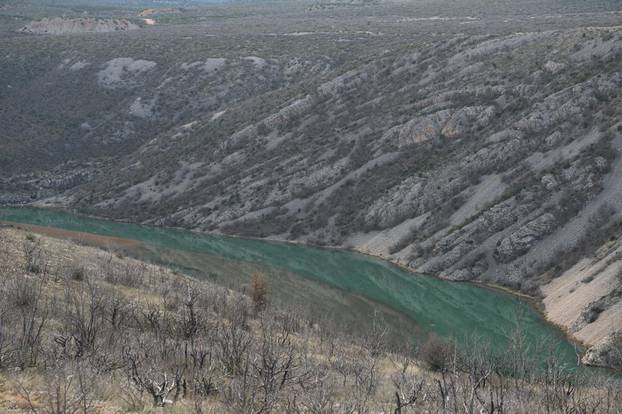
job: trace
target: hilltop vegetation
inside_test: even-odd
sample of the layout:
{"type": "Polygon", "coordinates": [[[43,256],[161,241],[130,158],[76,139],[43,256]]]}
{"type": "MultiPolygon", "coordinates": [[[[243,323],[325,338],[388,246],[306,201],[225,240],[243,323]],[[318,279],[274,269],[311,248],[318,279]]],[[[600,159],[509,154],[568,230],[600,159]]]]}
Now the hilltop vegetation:
{"type": "Polygon", "coordinates": [[[51,19],[45,18],[39,21],[33,21],[20,29],[20,33],[37,34],[56,34],[81,33],[98,33],[118,31],[137,30],[140,26],[125,19],[103,19],[81,18],[67,19],[69,18],[53,18],[51,19]]]}
{"type": "Polygon", "coordinates": [[[389,332],[379,319],[366,334],[354,337],[316,323],[295,312],[278,310],[271,302],[270,287],[260,275],[253,277],[246,295],[129,258],[115,252],[28,233],[14,228],[1,228],[0,233],[0,407],[6,413],[106,413],[155,412],[206,413],[288,413],[447,412],[536,413],[589,412],[614,413],[622,409],[622,385],[618,379],[593,373],[571,373],[555,359],[555,349],[525,347],[520,330],[516,330],[507,353],[494,355],[475,337],[467,352],[458,352],[450,343],[434,337],[416,350],[403,343],[399,348],[388,348],[389,332]],[[546,367],[539,367],[531,357],[537,352],[548,352],[546,367]]]}
{"type": "MultiPolygon", "coordinates": [[[[541,298],[547,316],[590,347],[585,363],[612,366],[609,353],[622,327],[622,226],[621,107],[622,18],[618,2],[494,1],[394,2],[301,2],[216,5],[155,16],[156,24],[135,31],[64,36],[31,36],[11,30],[2,39],[0,113],[3,147],[0,156],[0,203],[54,205],[104,217],[247,236],[276,238],[358,249],[443,278],[493,282],[541,298]]],[[[61,7],[11,3],[2,10],[2,19],[17,27],[61,7]]],[[[88,13],[96,18],[135,18],[142,8],[89,8],[88,13]]]]}

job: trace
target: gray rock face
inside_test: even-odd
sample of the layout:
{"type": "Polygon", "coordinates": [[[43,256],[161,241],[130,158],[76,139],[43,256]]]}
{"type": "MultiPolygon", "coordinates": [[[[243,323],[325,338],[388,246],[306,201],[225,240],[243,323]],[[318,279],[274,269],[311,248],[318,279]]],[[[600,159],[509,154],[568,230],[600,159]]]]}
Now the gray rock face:
{"type": "Polygon", "coordinates": [[[559,186],[559,184],[555,177],[556,176],[554,176],[550,174],[547,174],[542,177],[541,181],[543,185],[548,191],[552,191],[559,186]]]}
{"type": "Polygon", "coordinates": [[[104,68],[97,73],[99,84],[108,88],[114,88],[123,85],[133,83],[135,79],[156,67],[156,62],[140,59],[136,60],[132,58],[117,58],[107,61],[104,68]]]}
{"type": "Polygon", "coordinates": [[[609,164],[607,160],[603,157],[599,156],[594,159],[594,164],[597,170],[601,172],[605,172],[608,170],[609,164]]]}
{"type": "Polygon", "coordinates": [[[544,68],[548,71],[554,74],[556,74],[561,71],[565,69],[567,65],[563,63],[553,61],[549,60],[544,64],[544,68]]]}
{"type": "Polygon", "coordinates": [[[497,261],[503,263],[507,263],[519,256],[527,252],[534,244],[538,240],[552,231],[556,223],[556,218],[552,213],[547,213],[527,223],[506,237],[500,240],[499,244],[495,250],[494,256],[497,261]]]}
{"type": "Polygon", "coordinates": [[[588,349],[582,359],[582,363],[587,365],[605,367],[622,368],[622,330],[611,334],[594,346],[588,349]]]}
{"type": "Polygon", "coordinates": [[[522,209],[529,211],[531,206],[527,203],[523,204],[519,204],[515,199],[510,199],[493,206],[482,214],[480,228],[488,229],[489,232],[493,233],[498,232],[510,226],[518,220],[522,215],[522,209]]]}
{"type": "Polygon", "coordinates": [[[421,118],[415,118],[403,125],[390,130],[384,138],[390,141],[396,141],[397,147],[402,148],[431,141],[440,137],[440,133],[448,119],[450,119],[452,112],[449,110],[443,110],[421,118]]]}
{"type": "Polygon", "coordinates": [[[557,146],[562,140],[563,139],[562,134],[558,131],[556,131],[545,138],[545,143],[548,148],[553,148],[557,146]]]}
{"type": "Polygon", "coordinates": [[[418,118],[413,119],[403,125],[392,128],[383,136],[383,140],[391,142],[395,142],[398,148],[403,148],[432,141],[441,137],[441,136],[452,139],[458,138],[470,132],[486,127],[490,122],[496,112],[495,106],[474,106],[461,108],[456,111],[448,110],[443,110],[418,118]]]}
{"type": "Polygon", "coordinates": [[[490,122],[496,111],[495,106],[476,106],[472,107],[464,107],[453,113],[444,126],[441,131],[442,135],[448,138],[457,138],[462,136],[467,133],[486,127],[490,122]]]}

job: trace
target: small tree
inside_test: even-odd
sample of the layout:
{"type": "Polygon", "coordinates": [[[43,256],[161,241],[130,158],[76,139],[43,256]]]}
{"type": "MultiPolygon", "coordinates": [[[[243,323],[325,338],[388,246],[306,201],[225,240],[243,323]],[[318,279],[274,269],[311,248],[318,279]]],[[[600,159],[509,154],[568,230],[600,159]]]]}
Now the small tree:
{"type": "Polygon", "coordinates": [[[429,368],[435,371],[445,371],[451,364],[451,363],[454,358],[455,350],[453,343],[446,341],[434,334],[431,334],[426,341],[419,349],[419,357],[427,364],[429,368]]]}
{"type": "Polygon", "coordinates": [[[26,263],[25,266],[25,270],[30,273],[37,274],[45,274],[47,271],[47,259],[39,240],[27,237],[27,240],[23,244],[23,250],[26,263]]]}
{"type": "Polygon", "coordinates": [[[258,313],[262,311],[267,307],[268,301],[268,295],[269,293],[266,279],[262,274],[258,273],[253,273],[251,280],[251,296],[253,303],[255,312],[258,313]]]}

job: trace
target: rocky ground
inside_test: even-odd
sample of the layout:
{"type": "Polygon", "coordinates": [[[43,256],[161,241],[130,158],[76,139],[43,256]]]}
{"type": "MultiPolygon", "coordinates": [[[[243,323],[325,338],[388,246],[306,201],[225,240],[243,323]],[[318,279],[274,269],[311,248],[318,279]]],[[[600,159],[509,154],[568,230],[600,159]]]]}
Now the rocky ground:
{"type": "MultiPolygon", "coordinates": [[[[129,53],[113,48],[96,57],[74,42],[52,70],[15,83],[5,100],[19,103],[47,81],[79,76],[82,84],[102,100],[94,106],[88,98],[72,128],[48,128],[57,121],[31,122],[27,128],[34,143],[45,137],[43,145],[25,148],[19,138],[24,129],[12,121],[0,196],[2,202],[57,205],[105,217],[257,237],[265,237],[346,247],[381,256],[420,271],[450,279],[492,282],[542,298],[548,317],[593,348],[586,361],[606,365],[600,350],[622,328],[618,248],[622,207],[622,108],[620,60],[622,56],[622,16],[612,9],[535,16],[508,9],[493,14],[464,12],[444,17],[418,10],[369,5],[352,13],[339,11],[331,24],[319,10],[282,12],[278,26],[268,26],[260,15],[232,15],[240,25],[211,21],[184,28],[164,25],[129,34],[137,46],[152,35],[158,44],[175,41],[184,55],[161,54],[156,48],[129,53]],[[197,36],[218,46],[198,48],[197,36]],[[350,45],[348,54],[330,47],[340,43],[350,45]],[[40,168],[29,168],[35,157],[40,168]]],[[[26,109],[4,109],[4,119],[31,119],[26,109]]]]}

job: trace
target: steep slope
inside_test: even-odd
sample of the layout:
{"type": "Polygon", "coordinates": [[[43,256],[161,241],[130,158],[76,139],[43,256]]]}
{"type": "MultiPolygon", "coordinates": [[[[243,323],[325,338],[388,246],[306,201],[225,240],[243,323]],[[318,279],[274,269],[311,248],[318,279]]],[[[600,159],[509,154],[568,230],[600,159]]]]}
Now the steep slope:
{"type": "MultiPolygon", "coordinates": [[[[237,44],[235,38],[211,39],[209,43],[193,42],[184,36],[197,36],[196,29],[181,29],[172,33],[166,27],[121,33],[101,33],[85,35],[0,38],[1,48],[10,52],[0,57],[0,78],[4,79],[0,96],[0,122],[3,126],[0,159],[0,201],[15,203],[46,197],[87,181],[116,158],[135,151],[159,131],[190,123],[207,112],[213,114],[230,105],[300,81],[331,66],[332,57],[315,55],[302,59],[288,54],[260,59],[245,50],[249,44],[237,44]]],[[[269,45],[268,38],[252,42],[264,56],[269,45]]]]}
{"type": "MultiPolygon", "coordinates": [[[[165,132],[122,161],[111,173],[82,188],[70,204],[92,214],[236,234],[340,245],[383,256],[417,270],[453,279],[489,281],[537,295],[545,284],[612,236],[619,237],[615,224],[622,209],[619,148],[622,74],[618,64],[622,48],[622,31],[615,28],[586,29],[493,36],[456,36],[440,41],[429,41],[387,53],[327,81],[319,79],[312,89],[284,101],[277,109],[264,108],[257,101],[229,107],[224,113],[197,119],[194,123],[165,132]],[[251,122],[242,114],[259,109],[251,122]]],[[[582,338],[592,345],[619,327],[617,323],[600,334],[582,338]]],[[[544,288],[545,304],[558,306],[544,288]]],[[[611,283],[604,294],[613,295],[618,285],[611,283]]],[[[597,300],[600,293],[591,293],[588,302],[597,300]]],[[[574,316],[578,319],[586,307],[579,307],[574,316]]],[[[608,306],[619,302],[617,294],[608,306]]]]}
{"type": "Polygon", "coordinates": [[[466,404],[470,413],[501,405],[508,412],[553,413],[586,410],[592,412],[619,411],[622,406],[622,381],[610,375],[586,376],[568,371],[551,353],[546,377],[536,366],[532,349],[515,342],[503,358],[491,354],[486,344],[478,342],[464,352],[454,352],[451,345],[436,338],[423,345],[415,360],[407,346],[392,352],[387,343],[393,332],[375,318],[364,336],[345,336],[342,331],[306,318],[300,309],[280,309],[274,305],[264,279],[255,277],[249,287],[250,296],[155,265],[124,257],[121,251],[88,247],[84,242],[120,246],[137,241],[58,231],[57,236],[81,239],[80,243],[30,233],[20,229],[0,227],[0,409],[3,413],[70,412],[99,413],[156,412],[195,413],[372,412],[463,412],[466,404]]]}
{"type": "MultiPolygon", "coordinates": [[[[297,311],[280,309],[270,303],[269,291],[265,290],[260,310],[249,296],[157,266],[122,256],[120,251],[105,250],[66,240],[34,235],[23,230],[0,227],[0,319],[1,323],[0,410],[4,413],[61,412],[105,413],[152,412],[170,406],[178,413],[209,412],[219,413],[262,412],[279,413],[286,407],[308,412],[321,392],[323,403],[329,406],[352,405],[362,410],[391,405],[393,397],[391,377],[399,371],[385,345],[386,331],[378,332],[376,345],[366,345],[362,337],[344,337],[329,328],[321,334],[319,325],[294,316],[297,311]],[[367,390],[363,384],[347,386],[341,380],[354,374],[341,374],[339,368],[356,364],[369,373],[373,391],[367,390]],[[316,387],[314,372],[321,372],[322,386],[316,387]],[[28,324],[33,330],[21,329],[21,323],[28,324]],[[279,386],[263,388],[273,380],[279,386]]],[[[411,365],[404,368],[404,379],[416,371],[431,379],[433,374],[415,365],[408,356],[404,355],[411,365]]],[[[88,240],[98,245],[124,241],[92,237],[88,240]]]]}
{"type": "MultiPolygon", "coordinates": [[[[443,2],[403,3],[323,12],[315,8],[251,6],[216,7],[204,13],[175,13],[175,21],[191,21],[186,25],[162,25],[126,33],[0,39],[0,46],[13,51],[0,58],[0,74],[9,81],[0,94],[0,123],[5,124],[0,162],[0,203],[54,205],[104,217],[234,234],[349,247],[393,260],[412,269],[450,279],[492,282],[542,298],[549,317],[592,346],[607,342],[607,336],[622,329],[618,313],[620,280],[597,269],[604,265],[596,254],[622,237],[622,161],[621,16],[612,2],[571,3],[572,14],[549,1],[535,14],[532,2],[497,2],[489,8],[477,2],[456,2],[450,13],[438,15],[443,2]],[[592,274],[596,283],[575,285],[592,274]]],[[[615,255],[604,264],[618,263],[615,255]]]]}

